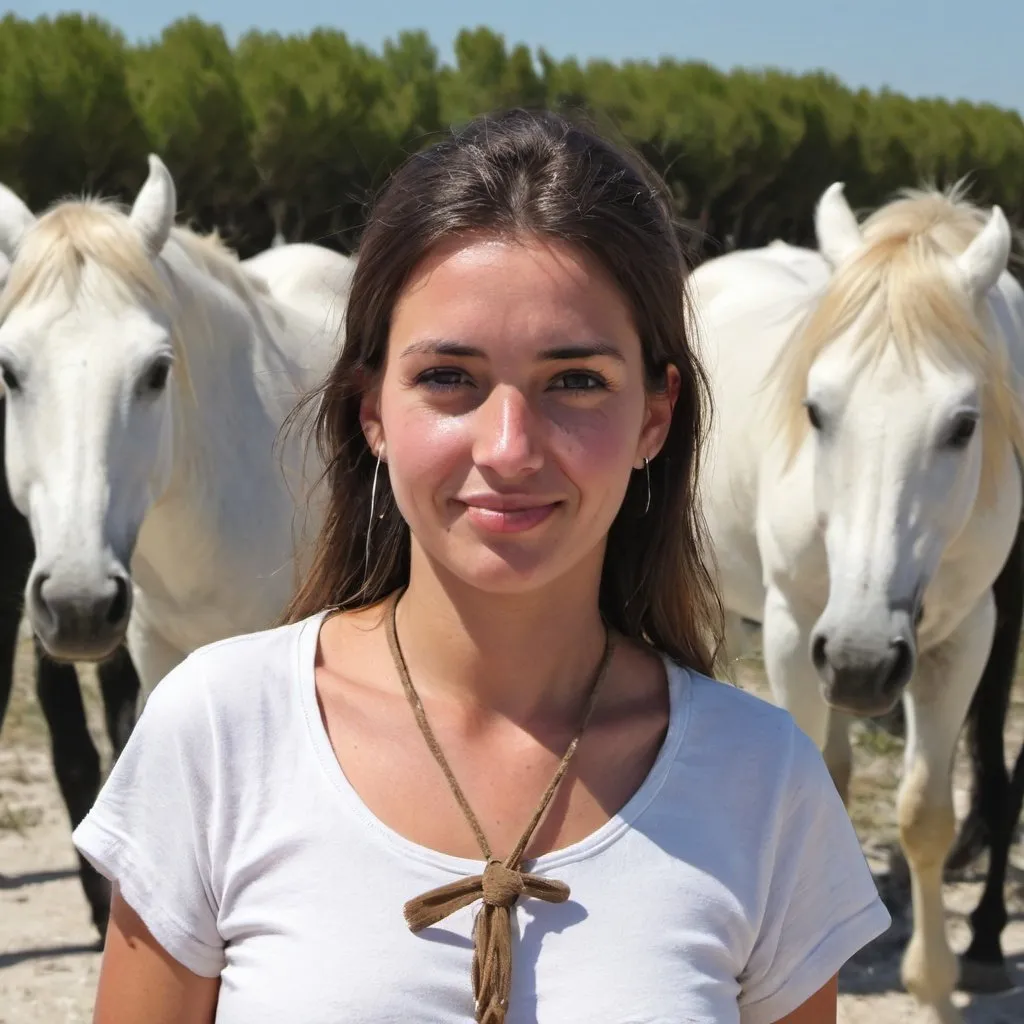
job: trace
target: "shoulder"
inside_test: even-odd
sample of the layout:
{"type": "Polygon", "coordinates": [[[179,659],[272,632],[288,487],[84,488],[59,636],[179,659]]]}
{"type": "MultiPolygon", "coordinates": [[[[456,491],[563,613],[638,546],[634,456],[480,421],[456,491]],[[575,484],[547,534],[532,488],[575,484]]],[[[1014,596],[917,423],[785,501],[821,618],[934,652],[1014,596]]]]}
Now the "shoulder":
{"type": "Polygon", "coordinates": [[[289,683],[294,682],[302,671],[303,657],[308,647],[310,667],[315,653],[315,641],[320,614],[298,622],[226,638],[197,648],[160,681],[149,696],[142,716],[159,717],[162,721],[197,726],[197,719],[240,721],[266,710],[268,702],[279,702],[292,693],[289,683]]]}
{"type": "Polygon", "coordinates": [[[816,747],[797,725],[789,711],[733,684],[704,675],[691,669],[673,668],[682,678],[689,698],[690,732],[699,731],[700,738],[709,743],[726,741],[732,753],[745,752],[770,761],[793,756],[795,747],[801,748],[805,757],[807,745],[816,753],[816,747]]]}
{"type": "Polygon", "coordinates": [[[786,813],[810,792],[818,793],[831,782],[821,752],[787,710],[737,686],[688,669],[672,666],[681,706],[680,739],[674,758],[683,778],[693,778],[696,770],[711,791],[729,792],[742,803],[748,803],[770,817],[786,813]]]}

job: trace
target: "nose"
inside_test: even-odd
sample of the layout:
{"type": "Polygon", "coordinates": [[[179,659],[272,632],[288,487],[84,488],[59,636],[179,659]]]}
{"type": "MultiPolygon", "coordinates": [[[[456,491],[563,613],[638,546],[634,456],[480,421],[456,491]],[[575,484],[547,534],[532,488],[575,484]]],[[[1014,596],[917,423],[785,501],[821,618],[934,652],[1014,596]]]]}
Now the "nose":
{"type": "Polygon", "coordinates": [[[811,659],[820,678],[824,699],[834,708],[859,716],[880,716],[892,711],[913,673],[916,660],[916,647],[912,636],[902,631],[879,642],[871,642],[861,638],[854,642],[826,629],[817,629],[811,639],[811,659]]]}
{"type": "Polygon", "coordinates": [[[101,660],[112,654],[123,641],[131,611],[132,591],[129,578],[123,570],[116,569],[109,572],[97,585],[89,586],[61,580],[44,571],[34,571],[28,583],[27,605],[32,627],[50,656],[62,661],[88,661],[101,660]]]}
{"type": "Polygon", "coordinates": [[[538,439],[538,426],[535,413],[526,397],[517,388],[499,387],[494,390],[478,411],[474,461],[479,465],[488,467],[503,476],[513,478],[539,470],[543,464],[543,454],[538,439]]]}

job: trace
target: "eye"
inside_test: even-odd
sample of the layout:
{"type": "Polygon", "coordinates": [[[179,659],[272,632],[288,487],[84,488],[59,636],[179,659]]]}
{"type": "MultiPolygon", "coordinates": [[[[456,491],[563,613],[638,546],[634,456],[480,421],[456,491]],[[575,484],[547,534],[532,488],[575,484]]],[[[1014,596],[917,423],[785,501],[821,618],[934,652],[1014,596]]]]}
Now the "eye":
{"type": "Polygon", "coordinates": [[[416,378],[416,383],[422,384],[435,391],[451,391],[461,386],[469,380],[468,375],[462,370],[455,368],[433,368],[425,371],[416,378]]]}
{"type": "Polygon", "coordinates": [[[17,376],[11,368],[5,364],[0,364],[0,372],[5,388],[11,392],[17,392],[20,388],[20,382],[17,376]]]}
{"type": "Polygon", "coordinates": [[[959,415],[954,422],[946,441],[946,447],[956,450],[962,450],[968,445],[975,432],[977,424],[977,416],[972,413],[959,415]]]}
{"type": "Polygon", "coordinates": [[[171,364],[167,359],[157,361],[146,371],[141,380],[140,387],[143,392],[159,393],[164,390],[168,382],[171,364]]]}
{"type": "Polygon", "coordinates": [[[607,388],[608,382],[602,375],[593,371],[571,371],[561,375],[553,383],[554,390],[585,391],[607,388]]]}
{"type": "Polygon", "coordinates": [[[820,409],[816,403],[807,398],[804,403],[810,425],[816,431],[820,431],[822,427],[822,417],[820,409]]]}

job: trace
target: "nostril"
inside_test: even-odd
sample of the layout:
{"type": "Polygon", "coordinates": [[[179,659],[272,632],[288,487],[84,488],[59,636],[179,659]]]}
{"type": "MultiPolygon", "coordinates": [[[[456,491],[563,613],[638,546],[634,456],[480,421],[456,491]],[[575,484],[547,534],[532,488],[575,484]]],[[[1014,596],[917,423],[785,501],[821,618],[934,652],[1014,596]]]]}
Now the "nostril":
{"type": "Polygon", "coordinates": [[[823,671],[827,664],[827,641],[824,634],[816,634],[812,640],[811,651],[811,655],[812,661],[815,667],[819,672],[823,671]]]}
{"type": "Polygon", "coordinates": [[[52,621],[53,615],[45,596],[44,587],[50,578],[50,574],[43,572],[38,572],[32,577],[31,586],[31,597],[36,613],[39,614],[52,621]]]}
{"type": "Polygon", "coordinates": [[[891,658],[890,670],[886,682],[886,688],[903,685],[908,681],[913,669],[913,651],[909,642],[902,638],[895,638],[890,642],[891,658]]]}
{"type": "Polygon", "coordinates": [[[127,580],[121,575],[113,577],[115,585],[115,594],[108,607],[106,615],[107,624],[115,625],[121,622],[127,615],[129,602],[129,590],[127,580]]]}

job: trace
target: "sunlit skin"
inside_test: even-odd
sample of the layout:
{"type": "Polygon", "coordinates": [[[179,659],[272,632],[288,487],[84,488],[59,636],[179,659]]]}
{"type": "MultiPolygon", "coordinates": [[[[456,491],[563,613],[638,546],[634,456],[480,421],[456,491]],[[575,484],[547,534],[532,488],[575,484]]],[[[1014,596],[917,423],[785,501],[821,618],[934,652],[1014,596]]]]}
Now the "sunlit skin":
{"type": "MultiPolygon", "coordinates": [[[[578,722],[580,707],[605,637],[596,599],[607,537],[631,479],[665,442],[679,388],[678,372],[670,366],[663,390],[652,389],[644,373],[640,338],[627,300],[596,260],[561,243],[478,235],[445,242],[428,255],[410,278],[393,313],[384,372],[364,396],[361,413],[365,438],[381,463],[413,538],[410,586],[399,608],[398,625],[403,651],[435,734],[495,850],[503,854],[515,844],[578,722]]],[[[466,858],[481,854],[414,721],[392,665],[378,608],[330,616],[322,626],[316,675],[323,722],[346,776],[375,816],[414,843],[466,858]]],[[[560,790],[527,852],[530,857],[580,841],[606,823],[639,787],[658,753],[668,722],[667,684],[660,659],[620,639],[593,719],[560,790]]],[[[117,900],[101,980],[101,1024],[113,1024],[118,989],[146,987],[131,971],[147,973],[165,1016],[116,1014],[118,1024],[212,1020],[216,983],[169,965],[134,914],[117,900]]],[[[787,1024],[833,1024],[836,1012],[834,980],[783,1021],[787,1024]]]]}
{"type": "Polygon", "coordinates": [[[637,330],[625,298],[594,259],[559,244],[485,237],[445,242],[427,257],[403,292],[392,319],[388,363],[378,391],[367,401],[367,431],[375,448],[383,444],[397,501],[411,528],[418,556],[481,591],[506,594],[539,591],[569,572],[596,590],[606,533],[622,501],[632,471],[660,447],[665,410],[649,408],[668,401],[647,395],[637,330]]]}

